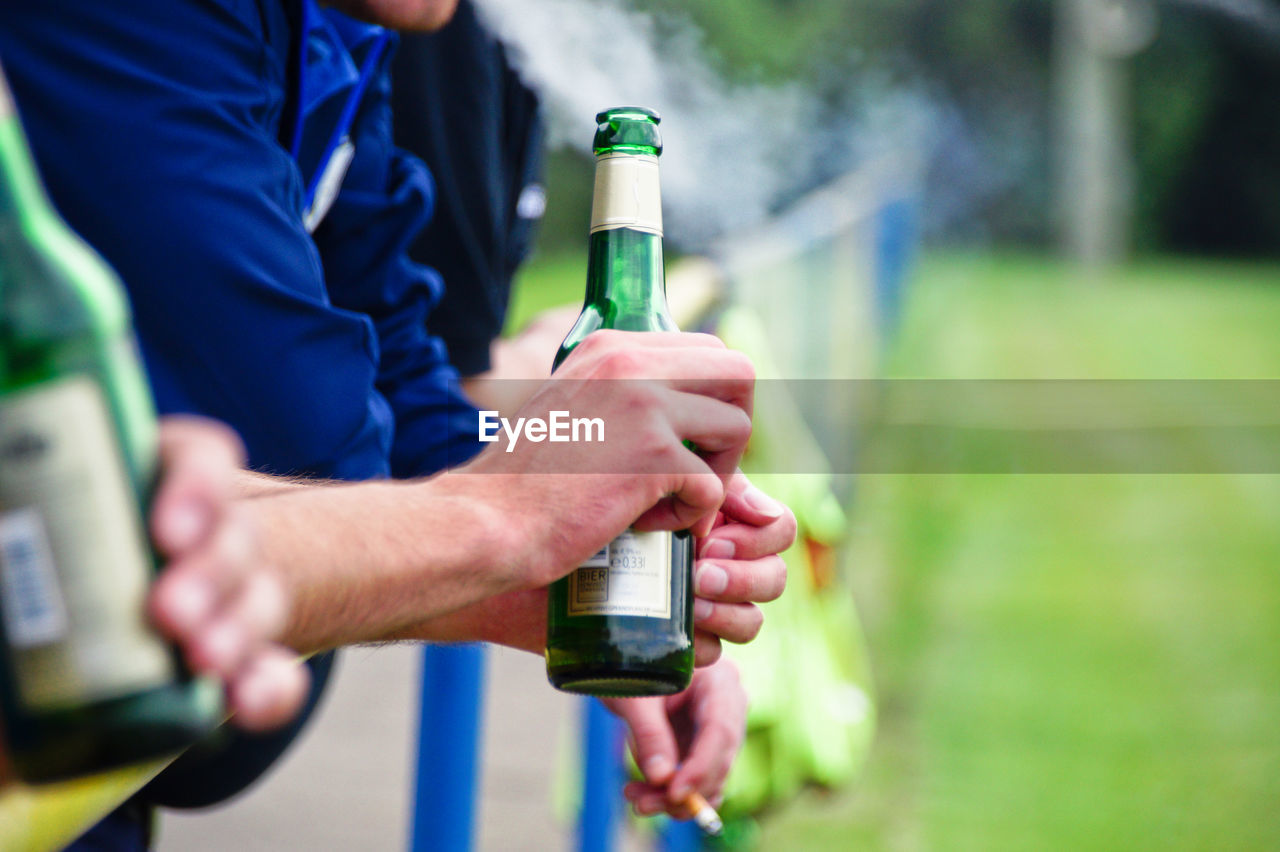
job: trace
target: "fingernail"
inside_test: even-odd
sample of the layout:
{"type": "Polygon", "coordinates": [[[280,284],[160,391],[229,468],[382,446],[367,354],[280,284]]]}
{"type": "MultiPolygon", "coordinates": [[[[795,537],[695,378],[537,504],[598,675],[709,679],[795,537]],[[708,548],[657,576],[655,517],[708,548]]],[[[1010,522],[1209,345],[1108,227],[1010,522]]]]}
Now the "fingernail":
{"type": "Polygon", "coordinates": [[[201,536],[206,529],[208,518],[208,511],[203,505],[193,501],[187,501],[177,505],[168,514],[165,524],[166,537],[171,547],[181,549],[192,546],[201,536]]]}
{"type": "Polygon", "coordinates": [[[730,540],[722,538],[714,538],[708,540],[703,548],[702,556],[705,558],[716,559],[731,559],[734,557],[736,550],[734,543],[730,540]]]}
{"type": "Polygon", "coordinates": [[[727,588],[729,580],[727,572],[718,565],[711,563],[701,565],[698,570],[696,579],[697,594],[711,596],[722,594],[727,588]]]}
{"type": "Polygon", "coordinates": [[[651,782],[656,783],[656,779],[665,777],[672,767],[670,760],[665,757],[659,755],[651,758],[646,761],[644,768],[646,778],[651,782]]]}
{"type": "Polygon", "coordinates": [[[680,783],[671,787],[669,794],[670,800],[673,802],[678,803],[687,797],[693,788],[687,783],[680,783]]]}
{"type": "Polygon", "coordinates": [[[714,610],[714,605],[709,601],[697,597],[694,602],[694,616],[696,621],[704,621],[710,617],[714,610]]]}
{"type": "Polygon", "coordinates": [[[784,514],[785,508],[782,504],[770,497],[753,485],[750,485],[743,494],[744,501],[756,511],[770,518],[779,518],[784,514]]]}

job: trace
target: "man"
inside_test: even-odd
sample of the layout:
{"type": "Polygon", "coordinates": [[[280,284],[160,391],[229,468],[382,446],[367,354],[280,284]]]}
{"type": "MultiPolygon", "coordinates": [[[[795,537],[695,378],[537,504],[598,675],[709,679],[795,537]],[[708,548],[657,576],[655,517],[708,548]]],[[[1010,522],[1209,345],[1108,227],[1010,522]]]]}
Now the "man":
{"type": "MultiPolygon", "coordinates": [[[[308,0],[137,0],[109,5],[54,0],[0,9],[0,51],[50,194],[68,221],[113,263],[130,289],[144,354],[161,409],[215,415],[240,431],[255,470],[327,479],[418,478],[475,453],[475,413],[459,392],[442,347],[424,333],[424,320],[441,282],[403,254],[430,206],[431,184],[419,164],[389,146],[383,65],[391,42],[383,31],[324,14],[308,0]]],[[[731,476],[749,431],[752,370],[746,360],[699,336],[601,334],[586,343],[524,411],[567,410],[635,425],[625,445],[526,447],[483,455],[465,473],[423,480],[324,487],[249,476],[243,492],[267,530],[268,555],[284,572],[295,603],[284,640],[302,652],[396,637],[489,640],[530,647],[540,625],[539,590],[631,523],[712,530],[733,555],[710,566],[698,642],[702,661],[714,658],[719,637],[748,640],[760,624],[750,602],[780,592],[781,569],[774,554],[790,541],[790,515],[731,476]],[[597,378],[639,378],[615,394],[590,390],[597,378]],[[687,438],[705,451],[701,457],[682,448],[687,438]]],[[[207,752],[193,750],[147,792],[150,802],[205,805],[238,791],[269,766],[297,729],[207,752]]],[[[452,0],[386,1],[353,8],[391,25],[435,26],[447,18],[452,0]]],[[[654,724],[653,703],[620,707],[635,727],[654,724]]],[[[221,599],[212,577],[196,595],[209,608],[221,599]]],[[[329,656],[311,661],[317,690],[324,682],[329,656]]],[[[732,690],[726,680],[702,678],[709,690],[732,690]]]]}

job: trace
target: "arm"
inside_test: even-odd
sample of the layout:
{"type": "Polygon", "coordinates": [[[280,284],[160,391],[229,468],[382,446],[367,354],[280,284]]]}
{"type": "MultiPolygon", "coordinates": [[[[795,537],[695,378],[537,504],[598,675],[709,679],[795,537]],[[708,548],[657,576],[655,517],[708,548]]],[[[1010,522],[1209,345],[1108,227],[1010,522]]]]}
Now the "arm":
{"type": "Polygon", "coordinates": [[[475,433],[475,409],[462,392],[460,381],[442,341],[427,332],[427,317],[442,295],[444,285],[435,271],[410,261],[407,248],[429,218],[435,197],[435,187],[423,163],[390,145],[389,77],[383,72],[372,81],[350,133],[356,154],[343,180],[341,190],[315,235],[333,305],[370,317],[376,331],[378,347],[376,387],[389,404],[396,424],[390,449],[391,474],[397,477],[422,476],[466,461],[480,450],[475,433]]]}
{"type": "Polygon", "coordinates": [[[550,410],[568,410],[629,428],[607,443],[550,444],[522,443],[509,453],[496,444],[465,468],[426,480],[289,488],[253,500],[253,511],[271,532],[265,539],[269,559],[283,569],[296,604],[288,640],[302,651],[389,638],[489,639],[532,649],[541,647],[545,605],[540,590],[575,566],[639,517],[650,528],[710,527],[725,497],[725,487],[748,436],[753,373],[747,360],[707,335],[599,333],[583,344],[523,410],[522,415],[545,417],[550,410]],[[718,379],[682,378],[693,362],[718,379]],[[640,374],[664,377],[648,381],[607,381],[640,374]],[[701,457],[684,448],[685,438],[706,449],[701,457]],[[504,607],[511,619],[494,619],[492,606],[504,607]]]}

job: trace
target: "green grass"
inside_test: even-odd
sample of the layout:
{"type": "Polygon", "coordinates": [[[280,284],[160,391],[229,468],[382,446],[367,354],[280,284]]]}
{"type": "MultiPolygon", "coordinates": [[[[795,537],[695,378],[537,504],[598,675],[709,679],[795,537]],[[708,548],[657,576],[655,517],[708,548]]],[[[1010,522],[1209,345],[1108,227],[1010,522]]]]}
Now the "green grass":
{"type": "MultiPolygon", "coordinates": [[[[1107,476],[885,475],[860,479],[850,566],[869,632],[880,697],[881,728],[865,776],[853,790],[809,795],[765,819],[763,849],[1280,849],[1280,476],[1107,476]]],[[[945,257],[922,263],[889,365],[891,376],[961,378],[1159,378],[1274,377],[1280,370],[1280,267],[1169,260],[1147,262],[1103,280],[1084,281],[1038,258],[945,257]]]]}
{"type": "Polygon", "coordinates": [[[522,267],[512,289],[512,296],[505,325],[506,333],[516,332],[531,320],[536,314],[545,309],[571,303],[581,305],[585,289],[587,258],[584,244],[584,251],[539,252],[532,262],[522,267]]]}

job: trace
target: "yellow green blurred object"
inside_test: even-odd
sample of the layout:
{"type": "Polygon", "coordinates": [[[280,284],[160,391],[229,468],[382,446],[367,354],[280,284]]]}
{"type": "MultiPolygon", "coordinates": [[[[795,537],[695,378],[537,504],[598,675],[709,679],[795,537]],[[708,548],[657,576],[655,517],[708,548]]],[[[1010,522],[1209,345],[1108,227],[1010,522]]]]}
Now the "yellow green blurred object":
{"type": "Polygon", "coordinates": [[[51,852],[65,847],[120,803],[127,799],[160,771],[168,760],[164,760],[120,769],[78,779],[32,787],[16,783],[0,789],[0,848],[6,852],[51,852]]]}
{"type": "Polygon", "coordinates": [[[798,523],[797,543],[782,555],[788,569],[787,591],[779,600],[765,605],[765,627],[754,642],[741,646],[726,646],[726,653],[739,664],[751,700],[746,743],[727,783],[723,813],[730,816],[753,813],[789,797],[809,783],[831,788],[850,782],[863,765],[874,730],[874,704],[864,636],[848,584],[838,571],[838,548],[846,529],[846,519],[832,488],[832,477],[821,451],[796,406],[773,370],[765,327],[748,308],[731,307],[721,316],[716,332],[730,346],[752,357],[760,380],[751,441],[742,467],[757,486],[792,508],[798,523]]]}

